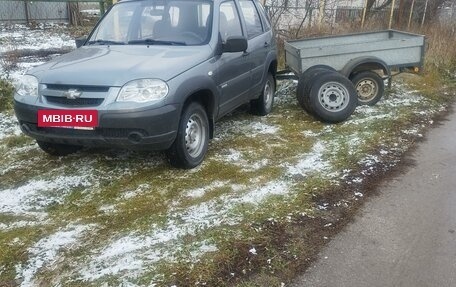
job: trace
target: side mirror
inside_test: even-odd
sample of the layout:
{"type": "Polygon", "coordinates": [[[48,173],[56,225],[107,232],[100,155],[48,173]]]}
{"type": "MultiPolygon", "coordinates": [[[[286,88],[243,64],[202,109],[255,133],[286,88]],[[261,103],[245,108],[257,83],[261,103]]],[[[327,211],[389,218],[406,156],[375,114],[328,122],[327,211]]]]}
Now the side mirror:
{"type": "Polygon", "coordinates": [[[84,37],[75,38],[75,43],[77,48],[81,47],[86,41],[87,39],[87,37],[83,36],[84,37]]]}
{"type": "Polygon", "coordinates": [[[232,37],[228,37],[225,43],[223,43],[222,47],[222,51],[232,53],[237,52],[241,52],[246,51],[248,47],[248,43],[246,38],[242,36],[230,36],[232,37]]]}

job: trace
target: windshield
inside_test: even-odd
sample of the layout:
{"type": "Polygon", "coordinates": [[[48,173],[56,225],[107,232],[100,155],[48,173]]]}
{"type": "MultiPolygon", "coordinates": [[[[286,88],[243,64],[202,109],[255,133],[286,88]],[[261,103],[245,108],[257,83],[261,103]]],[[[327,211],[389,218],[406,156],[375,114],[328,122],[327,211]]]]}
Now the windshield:
{"type": "Polygon", "coordinates": [[[148,1],[142,1],[122,2],[114,6],[104,18],[94,31],[88,42],[89,45],[122,45],[126,44],[163,45],[201,45],[209,43],[212,26],[212,2],[201,0],[170,1],[158,0],[150,0],[148,1]]]}

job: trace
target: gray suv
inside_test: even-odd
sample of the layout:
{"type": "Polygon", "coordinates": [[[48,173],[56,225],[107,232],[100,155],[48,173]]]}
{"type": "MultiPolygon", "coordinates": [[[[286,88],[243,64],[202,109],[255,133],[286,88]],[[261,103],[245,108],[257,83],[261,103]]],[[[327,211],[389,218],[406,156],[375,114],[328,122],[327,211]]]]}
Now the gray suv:
{"type": "Polygon", "coordinates": [[[255,0],[135,0],[120,2],[112,7],[99,22],[87,38],[77,41],[78,49],[28,71],[16,89],[15,100],[15,111],[23,132],[36,139],[39,146],[50,155],[65,155],[76,151],[84,146],[110,146],[136,149],[165,150],[172,165],[183,168],[191,168],[201,164],[208,149],[208,141],[214,134],[214,121],[249,101],[254,114],[267,115],[273,107],[277,64],[276,45],[270,23],[262,6],[255,0]]]}

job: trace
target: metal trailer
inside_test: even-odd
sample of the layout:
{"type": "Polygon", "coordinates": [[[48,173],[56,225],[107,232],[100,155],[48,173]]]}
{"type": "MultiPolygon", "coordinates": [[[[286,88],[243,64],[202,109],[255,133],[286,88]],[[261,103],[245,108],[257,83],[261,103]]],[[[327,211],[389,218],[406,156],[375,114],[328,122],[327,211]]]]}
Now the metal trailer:
{"type": "Polygon", "coordinates": [[[347,118],[353,111],[352,103],[347,103],[350,99],[351,90],[358,96],[357,104],[374,105],[384,94],[384,80],[387,79],[390,86],[392,75],[391,70],[397,70],[401,72],[407,69],[411,69],[416,72],[423,68],[425,49],[425,36],[394,30],[380,31],[302,39],[285,42],[285,60],[287,68],[299,77],[297,93],[298,101],[302,107],[310,113],[325,121],[332,122],[338,122],[347,118]],[[323,75],[335,85],[325,85],[324,80],[319,80],[323,75]],[[325,75],[332,72],[333,77],[325,75]],[[345,80],[351,81],[352,85],[345,80]],[[334,76],[338,73],[338,78],[334,76]]]}
{"type": "Polygon", "coordinates": [[[295,73],[299,75],[311,67],[317,65],[326,65],[331,67],[348,77],[362,65],[370,63],[391,75],[390,70],[394,68],[421,68],[424,62],[425,40],[426,36],[393,30],[386,30],[384,31],[372,32],[312,38],[285,42],[286,60],[286,65],[295,73]]]}

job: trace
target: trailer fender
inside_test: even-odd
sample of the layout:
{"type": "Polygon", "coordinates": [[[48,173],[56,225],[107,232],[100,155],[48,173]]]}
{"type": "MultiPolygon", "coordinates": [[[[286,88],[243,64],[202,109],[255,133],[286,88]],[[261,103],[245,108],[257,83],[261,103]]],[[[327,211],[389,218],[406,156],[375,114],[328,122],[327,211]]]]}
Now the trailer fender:
{"type": "Polygon", "coordinates": [[[350,60],[344,67],[340,72],[340,73],[349,78],[350,78],[357,73],[364,71],[379,70],[383,70],[384,75],[389,79],[391,78],[391,71],[388,65],[382,60],[376,57],[367,56],[365,57],[360,57],[350,60]]]}

